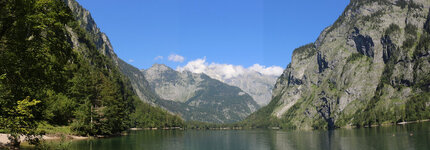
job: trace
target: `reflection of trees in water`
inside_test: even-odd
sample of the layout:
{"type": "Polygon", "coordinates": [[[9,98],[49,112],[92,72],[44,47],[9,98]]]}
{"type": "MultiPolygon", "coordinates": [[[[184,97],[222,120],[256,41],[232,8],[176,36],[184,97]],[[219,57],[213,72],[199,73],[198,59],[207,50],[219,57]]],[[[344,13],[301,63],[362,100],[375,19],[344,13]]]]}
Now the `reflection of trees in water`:
{"type": "Polygon", "coordinates": [[[323,132],[319,131],[275,131],[272,135],[272,140],[271,149],[281,150],[286,149],[294,149],[292,150],[299,149],[323,149],[330,148],[326,144],[331,142],[329,142],[327,137],[323,138],[321,137],[327,135],[323,132]]]}
{"type": "Polygon", "coordinates": [[[397,126],[351,129],[338,129],[330,131],[321,130],[319,131],[295,131],[273,130],[188,130],[182,131],[178,130],[174,131],[170,130],[142,131],[131,132],[129,136],[124,136],[104,139],[100,139],[80,141],[72,143],[72,149],[107,149],[164,149],[171,150],[169,149],[179,150],[184,149],[188,150],[199,149],[209,150],[214,149],[227,149],[266,150],[289,150],[328,149],[332,150],[355,149],[390,149],[428,149],[430,146],[430,122],[417,124],[410,124],[402,126],[397,126]]]}
{"type": "Polygon", "coordinates": [[[180,137],[182,142],[179,145],[166,142],[163,143],[164,147],[162,149],[192,149],[201,150],[199,149],[209,150],[214,149],[212,150],[228,149],[237,150],[241,149],[252,150],[268,150],[269,148],[267,138],[264,136],[267,134],[267,130],[188,130],[184,132],[184,136],[180,137]]]}
{"type": "Polygon", "coordinates": [[[430,140],[430,122],[426,123],[410,124],[403,126],[374,127],[372,128],[346,129],[327,130],[315,131],[281,131],[283,130],[268,132],[267,137],[266,137],[270,142],[270,149],[282,150],[287,149],[328,149],[332,150],[351,149],[427,149],[430,145],[429,138],[430,140]]]}

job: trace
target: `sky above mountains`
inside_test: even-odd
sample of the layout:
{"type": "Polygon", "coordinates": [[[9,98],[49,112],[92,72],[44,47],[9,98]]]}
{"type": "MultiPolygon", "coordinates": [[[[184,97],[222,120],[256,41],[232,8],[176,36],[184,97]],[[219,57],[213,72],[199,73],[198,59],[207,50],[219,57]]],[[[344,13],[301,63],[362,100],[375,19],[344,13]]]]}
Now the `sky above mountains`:
{"type": "MultiPolygon", "coordinates": [[[[85,8],[89,10],[97,24],[108,36],[118,56],[129,63],[140,69],[147,69],[155,63],[165,64],[173,68],[182,69],[197,65],[209,67],[211,64],[234,68],[244,68],[276,75],[280,74],[290,61],[293,50],[302,45],[314,42],[322,30],[330,25],[341,15],[349,0],[303,0],[297,1],[275,0],[151,0],[129,0],[125,1],[109,0],[76,0],[85,8]]],[[[234,74],[236,70],[227,73],[234,74]]]]}

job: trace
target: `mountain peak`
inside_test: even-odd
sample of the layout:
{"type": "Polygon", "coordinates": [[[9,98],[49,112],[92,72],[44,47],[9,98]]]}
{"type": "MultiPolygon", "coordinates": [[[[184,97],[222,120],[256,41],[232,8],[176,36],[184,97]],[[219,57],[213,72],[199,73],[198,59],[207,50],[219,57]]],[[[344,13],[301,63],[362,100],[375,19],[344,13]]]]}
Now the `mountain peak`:
{"type": "Polygon", "coordinates": [[[164,64],[158,64],[156,63],[151,66],[153,67],[151,67],[145,71],[156,72],[163,72],[170,71],[174,71],[173,69],[169,67],[164,64]]]}

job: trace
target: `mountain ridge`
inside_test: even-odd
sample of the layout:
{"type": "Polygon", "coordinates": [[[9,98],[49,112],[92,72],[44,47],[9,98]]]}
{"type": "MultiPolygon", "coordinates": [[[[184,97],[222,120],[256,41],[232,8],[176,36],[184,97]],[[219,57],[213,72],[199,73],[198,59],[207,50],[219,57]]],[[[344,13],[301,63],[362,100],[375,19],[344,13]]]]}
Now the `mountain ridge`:
{"type": "Polygon", "coordinates": [[[393,124],[403,121],[429,119],[430,110],[429,87],[429,42],[428,22],[430,16],[429,11],[429,1],[421,0],[410,1],[398,0],[368,0],[364,1],[352,0],[340,17],[333,25],[323,30],[315,42],[298,48],[294,50],[291,62],[278,79],[273,90],[272,100],[269,104],[250,116],[242,123],[248,126],[260,127],[279,126],[286,128],[313,129],[326,128],[330,129],[348,126],[367,126],[385,124],[393,124]]]}

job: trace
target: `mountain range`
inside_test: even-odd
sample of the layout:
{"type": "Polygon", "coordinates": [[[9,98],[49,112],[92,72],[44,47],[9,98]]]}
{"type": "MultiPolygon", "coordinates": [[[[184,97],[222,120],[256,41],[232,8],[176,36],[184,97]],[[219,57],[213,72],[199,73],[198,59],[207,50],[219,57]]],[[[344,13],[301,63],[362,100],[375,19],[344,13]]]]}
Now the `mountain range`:
{"type": "Polygon", "coordinates": [[[277,78],[281,74],[283,69],[279,67],[275,66],[267,67],[255,64],[247,68],[245,68],[239,65],[219,64],[215,63],[207,64],[205,59],[198,59],[188,63],[188,64],[182,67],[178,67],[176,70],[180,72],[185,71],[189,71],[195,73],[203,73],[213,78],[228,84],[234,86],[241,88],[244,92],[248,93],[260,106],[264,106],[268,104],[271,100],[272,90],[277,78]]]}
{"type": "Polygon", "coordinates": [[[146,70],[142,70],[146,79],[149,83],[151,87],[160,98],[167,101],[158,104],[166,109],[175,113],[179,113],[186,120],[193,120],[217,123],[230,123],[239,121],[258,109],[259,105],[253,100],[251,96],[244,92],[240,88],[228,85],[222,82],[211,78],[205,74],[201,73],[192,73],[188,71],[179,72],[161,64],[154,64],[152,67],[146,70]]]}

